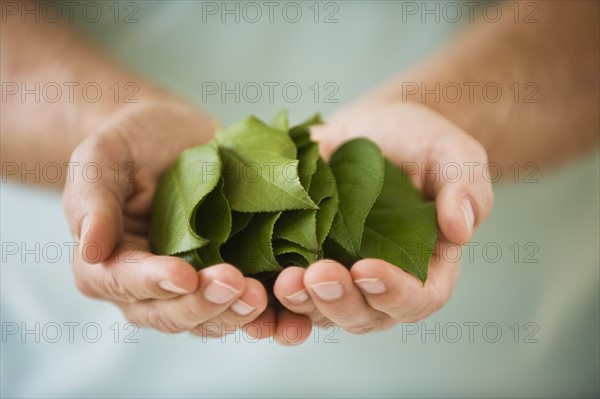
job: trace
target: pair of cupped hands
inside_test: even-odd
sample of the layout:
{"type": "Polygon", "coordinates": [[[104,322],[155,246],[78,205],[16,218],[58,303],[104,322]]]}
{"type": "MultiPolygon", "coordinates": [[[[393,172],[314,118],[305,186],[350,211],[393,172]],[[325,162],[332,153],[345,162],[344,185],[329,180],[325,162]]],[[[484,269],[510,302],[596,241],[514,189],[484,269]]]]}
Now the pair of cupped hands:
{"type": "Polygon", "coordinates": [[[413,322],[423,319],[442,307],[449,298],[461,268],[456,254],[490,212],[493,200],[491,184],[483,177],[482,169],[487,161],[486,151],[476,140],[439,114],[421,104],[394,102],[356,103],[334,114],[327,123],[313,129],[313,138],[319,142],[322,154],[326,159],[342,143],[356,136],[368,137],[379,145],[385,156],[398,165],[413,165],[412,181],[428,197],[436,201],[440,232],[425,284],[396,266],[377,259],[361,259],[349,269],[332,260],[320,260],[307,268],[287,267],[277,277],[273,290],[282,306],[270,306],[265,288],[255,278],[245,277],[232,265],[220,264],[197,271],[181,258],[152,255],[146,238],[153,197],[160,178],[184,149],[208,142],[215,128],[208,118],[186,103],[169,100],[128,106],[115,114],[78,145],[70,160],[77,165],[100,165],[101,177],[92,179],[76,174],[66,184],[63,198],[67,218],[73,233],[79,240],[73,265],[75,284],[83,294],[115,303],[130,322],[170,333],[187,331],[196,335],[218,337],[240,328],[256,339],[268,338],[285,345],[302,343],[309,337],[313,326],[338,326],[352,333],[363,333],[387,329],[401,322],[413,322]],[[451,181],[433,172],[450,163],[471,166],[451,181]]]}

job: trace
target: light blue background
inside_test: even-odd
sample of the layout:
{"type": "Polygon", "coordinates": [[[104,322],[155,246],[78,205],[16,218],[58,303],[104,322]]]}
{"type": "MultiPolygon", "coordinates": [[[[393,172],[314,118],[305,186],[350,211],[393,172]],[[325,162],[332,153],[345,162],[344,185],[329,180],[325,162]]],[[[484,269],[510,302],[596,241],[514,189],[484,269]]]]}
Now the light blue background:
{"type": "MultiPolygon", "coordinates": [[[[65,246],[61,259],[55,263],[3,254],[1,273],[1,320],[4,329],[11,323],[21,324],[79,322],[73,344],[67,341],[67,327],[62,328],[63,338],[59,343],[35,342],[34,336],[2,335],[1,397],[114,397],[207,396],[294,397],[311,395],[344,397],[385,396],[535,396],[540,397],[599,396],[599,224],[599,158],[597,154],[556,170],[535,175],[539,183],[506,183],[495,186],[496,205],[492,215],[472,240],[481,244],[470,259],[465,257],[461,276],[449,305],[417,327],[432,330],[440,322],[439,343],[434,335],[406,334],[411,325],[376,334],[354,336],[341,332],[322,331],[300,347],[284,348],[268,342],[255,343],[229,336],[225,341],[204,341],[185,335],[170,336],[143,329],[135,334],[138,343],[123,343],[125,322],[116,307],[84,298],[74,288],[65,246]],[[80,329],[87,322],[98,322],[103,334],[98,343],[86,343],[80,329]],[[531,242],[539,246],[538,263],[524,263],[524,244],[531,242]],[[494,242],[504,251],[493,264],[480,248],[494,242]],[[503,334],[497,343],[490,343],[494,330],[484,337],[482,327],[487,323],[498,323],[503,334]],[[531,343],[524,343],[527,321],[539,327],[531,343]],[[509,247],[516,241],[522,247],[517,263],[509,247]],[[461,325],[462,337],[453,344],[454,331],[452,322],[461,325]],[[468,338],[468,322],[478,323],[471,343],[468,338]],[[120,325],[119,343],[113,343],[113,323],[120,325]],[[517,344],[511,326],[517,321],[521,329],[517,344]]],[[[137,24],[103,23],[84,27],[123,61],[191,99],[226,124],[252,113],[267,118],[282,106],[289,108],[295,121],[318,110],[328,115],[338,104],[315,103],[311,95],[303,95],[299,103],[240,102],[202,101],[201,82],[297,82],[305,89],[314,82],[337,82],[342,104],[399,70],[429,53],[458,27],[454,24],[401,23],[399,3],[339,2],[338,24],[314,24],[309,17],[296,24],[260,22],[256,24],[220,23],[218,17],[202,23],[200,2],[171,2],[167,4],[144,2],[140,7],[137,24]]],[[[0,185],[0,230],[2,243],[16,243],[28,247],[73,241],[63,218],[59,194],[12,183],[0,185]]]]}

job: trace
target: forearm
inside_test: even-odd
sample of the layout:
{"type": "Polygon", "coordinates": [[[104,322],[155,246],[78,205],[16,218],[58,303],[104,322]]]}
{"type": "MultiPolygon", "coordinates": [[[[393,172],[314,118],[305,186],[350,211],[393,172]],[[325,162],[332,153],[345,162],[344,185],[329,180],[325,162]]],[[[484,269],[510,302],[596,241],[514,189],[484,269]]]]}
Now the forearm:
{"type": "Polygon", "coordinates": [[[535,23],[524,23],[522,11],[519,22],[515,22],[513,11],[506,8],[515,2],[504,4],[502,21],[495,23],[481,21],[469,27],[441,52],[399,76],[370,95],[367,101],[397,100],[422,102],[449,119],[472,135],[485,146],[490,160],[506,167],[515,163],[537,162],[542,166],[597,147],[599,132],[598,112],[600,87],[599,78],[599,2],[540,1],[535,23]]]}
{"type": "Polygon", "coordinates": [[[23,170],[35,170],[50,162],[58,164],[65,168],[73,149],[88,135],[94,131],[111,116],[128,107],[140,106],[161,99],[174,97],[138,75],[121,66],[101,50],[90,43],[78,32],[68,25],[46,22],[21,22],[19,15],[5,17],[6,21],[2,23],[1,42],[2,108],[1,128],[2,140],[1,158],[3,164],[2,173],[19,180],[44,182],[44,179],[36,179],[36,173],[26,174],[23,170]],[[14,173],[15,165],[19,172],[14,173]]]}

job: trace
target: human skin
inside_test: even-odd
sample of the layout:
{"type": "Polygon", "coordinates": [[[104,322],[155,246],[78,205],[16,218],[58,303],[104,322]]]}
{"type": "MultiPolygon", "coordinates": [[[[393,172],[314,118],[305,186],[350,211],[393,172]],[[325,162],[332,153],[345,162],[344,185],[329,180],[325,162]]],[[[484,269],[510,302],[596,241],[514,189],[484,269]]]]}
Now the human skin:
{"type": "MultiPolygon", "coordinates": [[[[331,116],[328,125],[314,129],[325,157],[348,138],[366,135],[380,145],[384,154],[398,165],[419,164],[419,171],[410,177],[426,196],[436,200],[440,235],[424,286],[415,277],[381,260],[367,259],[358,262],[349,270],[330,260],[320,261],[306,269],[289,267],[282,272],[275,286],[276,297],[289,309],[321,324],[335,323],[352,332],[361,333],[388,328],[398,323],[421,320],[442,307],[449,298],[460,269],[452,244],[465,244],[491,211],[493,199],[490,182],[493,178],[480,167],[492,163],[506,176],[514,176],[514,167],[521,168],[528,164],[543,168],[551,167],[583,153],[597,150],[600,131],[598,112],[600,105],[599,3],[580,1],[538,1],[537,23],[515,23],[513,18],[506,18],[495,24],[481,22],[469,27],[438,53],[387,81],[331,116]],[[464,88],[464,82],[495,83],[505,90],[498,102],[471,100],[466,92],[456,101],[430,95],[421,96],[423,86],[430,91],[436,85],[459,84],[464,88]],[[439,182],[427,171],[454,162],[463,167],[458,181],[441,178],[439,182]],[[531,82],[540,90],[535,102],[524,101],[523,87],[531,82]],[[517,81],[522,92],[517,97],[509,88],[517,81]],[[419,87],[418,94],[407,93],[405,89],[419,87]],[[469,203],[473,205],[474,222],[470,217],[469,203]],[[318,289],[322,290],[325,299],[319,297],[318,289]]],[[[503,15],[510,15],[509,4],[505,4],[503,15]]]]}
{"type": "Polygon", "coordinates": [[[137,165],[133,181],[118,180],[108,173],[97,183],[86,182],[78,173],[64,188],[65,211],[73,233],[80,240],[80,249],[93,242],[100,253],[77,252],[73,267],[76,284],[84,294],[116,303],[129,320],[167,332],[190,331],[195,334],[217,336],[236,326],[243,326],[261,338],[273,335],[282,344],[300,343],[309,336],[312,323],[334,323],[349,331],[361,333],[389,328],[399,322],[421,320],[443,306],[450,296],[461,266],[438,255],[468,241],[490,212],[493,200],[491,184],[481,171],[486,162],[496,162],[504,171],[516,162],[534,162],[544,167],[597,147],[599,97],[598,2],[539,2],[538,23],[526,24],[507,19],[495,24],[475,23],[439,53],[386,82],[332,115],[326,124],[313,130],[325,157],[349,137],[367,136],[380,145],[385,155],[400,166],[411,162],[421,166],[452,163],[475,165],[474,179],[467,172],[457,181],[435,180],[425,173],[410,176],[427,197],[436,200],[440,236],[425,284],[393,265],[380,260],[363,259],[348,269],[331,260],[322,260],[307,268],[287,267],[278,278],[273,291],[285,309],[269,308],[264,287],[228,264],[213,266],[197,272],[181,259],[150,254],[145,236],[152,199],[158,179],[184,148],[210,141],[216,123],[180,98],[123,67],[63,25],[39,23],[29,27],[14,18],[1,25],[1,69],[3,82],[96,81],[106,88],[114,82],[139,84],[138,104],[117,103],[106,97],[98,103],[21,103],[16,95],[2,102],[2,162],[77,162],[81,164],[96,162],[106,171],[116,162],[126,176],[129,165],[137,165]],[[484,101],[435,101],[406,93],[407,82],[429,84],[466,81],[495,82],[505,88],[516,82],[535,82],[539,87],[539,102],[526,104],[505,94],[496,104],[484,101]],[[286,326],[293,323],[301,332],[300,336],[285,337],[286,326]]]}

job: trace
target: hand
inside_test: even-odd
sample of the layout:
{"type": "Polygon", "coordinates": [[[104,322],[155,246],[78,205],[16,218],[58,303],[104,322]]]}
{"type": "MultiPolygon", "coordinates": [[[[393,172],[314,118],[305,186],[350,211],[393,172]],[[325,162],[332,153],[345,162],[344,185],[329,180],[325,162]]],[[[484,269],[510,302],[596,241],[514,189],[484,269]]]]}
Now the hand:
{"type": "Polygon", "coordinates": [[[366,136],[378,144],[386,157],[401,167],[409,165],[420,172],[410,174],[411,180],[426,196],[435,199],[440,232],[425,284],[399,268],[382,260],[366,259],[356,262],[349,270],[340,264],[330,260],[322,260],[305,269],[298,267],[288,267],[279,275],[274,288],[275,295],[293,316],[298,323],[302,317],[320,325],[335,323],[350,332],[359,334],[389,328],[400,322],[413,322],[423,319],[442,307],[449,298],[459,273],[460,262],[456,260],[458,247],[469,240],[475,230],[490,213],[493,201],[492,184],[483,177],[487,158],[486,151],[477,141],[453,124],[428,108],[418,104],[396,103],[358,105],[337,114],[325,125],[316,128],[313,133],[320,144],[324,156],[328,157],[342,143],[356,136],[366,136]],[[461,175],[435,175],[425,171],[443,171],[446,164],[459,164],[461,175]]]}
{"type": "Polygon", "coordinates": [[[239,270],[229,265],[216,265],[197,272],[190,264],[176,257],[156,256],[150,253],[146,237],[152,201],[157,184],[162,174],[173,162],[183,149],[206,142],[211,138],[214,128],[209,120],[191,107],[177,101],[154,101],[150,103],[136,104],[114,115],[77,147],[71,158],[72,165],[89,173],[74,173],[64,190],[64,206],[73,234],[80,239],[73,266],[75,281],[81,292],[89,296],[115,302],[131,322],[172,333],[186,331],[201,335],[219,336],[253,320],[266,308],[267,298],[264,286],[254,279],[244,277],[239,270]]]}

